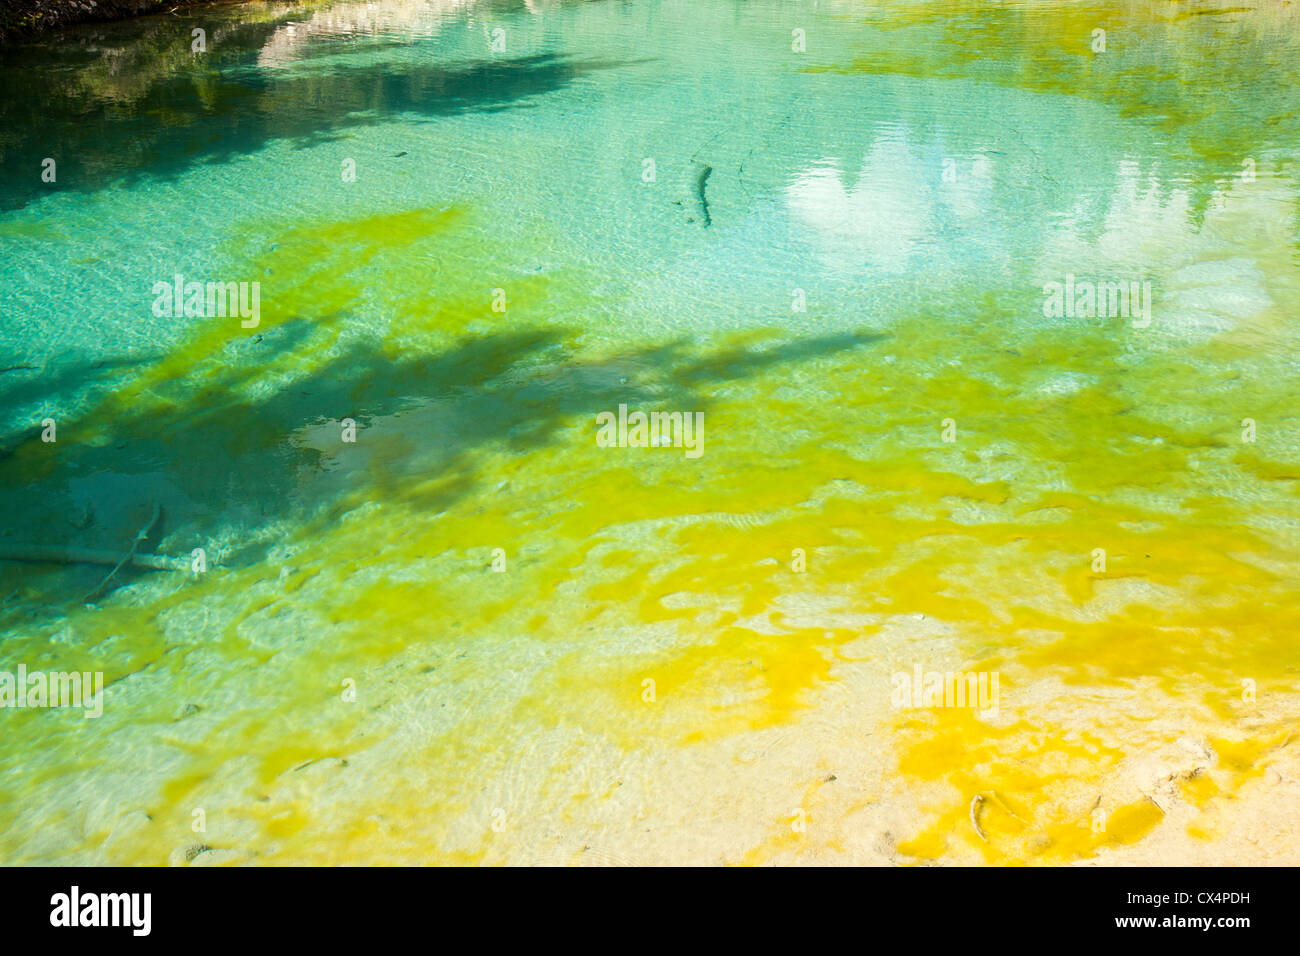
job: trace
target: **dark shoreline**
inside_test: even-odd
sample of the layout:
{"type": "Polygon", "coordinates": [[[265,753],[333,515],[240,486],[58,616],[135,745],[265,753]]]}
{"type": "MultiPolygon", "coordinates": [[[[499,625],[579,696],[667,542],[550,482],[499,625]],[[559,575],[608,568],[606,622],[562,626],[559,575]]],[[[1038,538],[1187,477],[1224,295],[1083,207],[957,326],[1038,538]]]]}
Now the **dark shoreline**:
{"type": "Polygon", "coordinates": [[[0,44],[7,42],[37,36],[61,28],[77,24],[121,20],[143,15],[165,13],[174,10],[211,4],[214,0],[0,0],[0,44]]]}

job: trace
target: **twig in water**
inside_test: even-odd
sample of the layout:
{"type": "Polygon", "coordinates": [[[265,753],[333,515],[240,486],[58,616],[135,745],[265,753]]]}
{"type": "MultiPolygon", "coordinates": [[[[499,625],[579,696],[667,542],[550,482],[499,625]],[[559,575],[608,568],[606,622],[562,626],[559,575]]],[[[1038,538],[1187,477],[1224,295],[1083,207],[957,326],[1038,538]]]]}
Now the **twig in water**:
{"type": "Polygon", "coordinates": [[[122,567],[131,560],[139,546],[149,535],[160,516],[160,505],[155,502],[149,521],[135,536],[128,551],[97,587],[83,598],[83,603],[88,603],[102,592],[105,587],[122,567]]]}
{"type": "Polygon", "coordinates": [[[981,794],[976,794],[972,799],[969,809],[969,813],[970,821],[976,833],[984,842],[988,842],[986,835],[982,830],[979,823],[978,814],[980,808],[983,804],[985,797],[981,794]]]}
{"type": "Polygon", "coordinates": [[[1001,797],[996,790],[991,790],[986,792],[1006,813],[1019,822],[1027,826],[1029,825],[1023,818],[1019,817],[1001,797]]]}

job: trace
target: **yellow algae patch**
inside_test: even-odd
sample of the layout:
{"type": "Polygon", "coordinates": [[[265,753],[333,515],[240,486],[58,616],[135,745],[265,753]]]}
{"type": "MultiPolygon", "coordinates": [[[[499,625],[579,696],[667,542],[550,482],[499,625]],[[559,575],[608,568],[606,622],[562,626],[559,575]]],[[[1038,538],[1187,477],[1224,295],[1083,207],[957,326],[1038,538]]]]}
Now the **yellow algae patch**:
{"type": "Polygon", "coordinates": [[[684,733],[686,741],[699,741],[751,729],[761,729],[788,721],[796,710],[811,704],[815,690],[831,679],[835,645],[853,639],[853,633],[812,628],[777,634],[765,634],[734,625],[718,633],[716,641],[696,645],[661,664],[646,664],[642,670],[656,680],[660,700],[670,705],[674,724],[692,727],[684,733]]]}
{"type": "Polygon", "coordinates": [[[1201,773],[1193,776],[1184,778],[1179,781],[1180,792],[1186,801],[1199,808],[1204,808],[1211,800],[1222,792],[1209,773],[1201,773]]]}
{"type": "Polygon", "coordinates": [[[630,648],[617,659],[585,653],[567,654],[553,670],[537,676],[517,715],[554,721],[561,715],[629,748],[643,747],[647,740],[672,741],[688,746],[789,723],[803,710],[816,706],[819,691],[833,681],[837,647],[862,635],[840,629],[803,628],[764,633],[734,624],[713,629],[683,628],[675,649],[648,655],[630,648]]]}
{"type": "Polygon", "coordinates": [[[264,832],[272,839],[282,839],[296,835],[310,824],[310,818],[305,808],[299,804],[290,806],[286,808],[277,807],[264,822],[264,832]]]}
{"type": "MultiPolygon", "coordinates": [[[[1133,743],[1121,744],[1106,715],[1090,710],[1079,715],[1068,732],[1054,720],[1024,716],[1011,726],[989,726],[964,709],[937,709],[899,722],[903,747],[898,766],[904,775],[942,785],[923,804],[930,823],[897,845],[900,852],[924,860],[962,859],[974,851],[988,863],[1066,862],[1091,856],[1104,847],[1138,844],[1166,819],[1166,800],[1180,798],[1203,812],[1236,794],[1245,782],[1264,773],[1265,757],[1290,741],[1291,731],[1272,731],[1236,741],[1211,737],[1203,765],[1200,757],[1149,757],[1119,766],[1133,743]],[[1110,799],[1134,793],[1134,784],[1143,795],[1114,806],[1110,799]]],[[[1203,838],[1211,838],[1214,828],[1203,820],[1188,831],[1203,838]]]]}
{"type": "Polygon", "coordinates": [[[1275,678],[1291,681],[1300,653],[1284,636],[1296,625],[1296,611],[1269,604],[1252,605],[1245,603],[1223,607],[1204,606],[1171,610],[1132,604],[1096,621],[1069,620],[1022,610],[1017,615],[1018,625],[1061,633],[1061,638],[1024,651],[1019,658],[1026,665],[1050,668],[1072,683],[1107,682],[1149,677],[1157,678],[1167,689],[1178,694],[1189,685],[1203,689],[1207,699],[1240,692],[1242,678],[1260,679],[1275,678]]]}
{"type": "Polygon", "coordinates": [[[1119,807],[1107,816],[1104,842],[1123,845],[1136,843],[1164,820],[1165,814],[1152,800],[1140,800],[1119,807]]]}
{"type": "MultiPolygon", "coordinates": [[[[47,224],[39,222],[27,222],[18,220],[0,221],[0,240],[9,239],[55,241],[68,238],[65,234],[47,224]]],[[[92,259],[83,261],[99,261],[92,259]]]]}
{"type": "MultiPolygon", "coordinates": [[[[257,328],[246,329],[233,319],[208,319],[183,347],[174,350],[148,373],[139,376],[115,397],[124,407],[146,391],[207,371],[207,375],[230,380],[237,374],[230,365],[209,365],[233,339],[255,337],[295,318],[309,322],[316,333],[309,340],[314,351],[331,344],[338,330],[330,331],[351,306],[357,305],[366,289],[365,270],[380,254],[391,257],[394,243],[400,249],[399,258],[413,257],[417,243],[452,229],[463,220],[463,212],[457,208],[421,209],[374,215],[358,219],[296,226],[281,234],[248,268],[250,275],[240,280],[260,282],[261,314],[257,328]]],[[[278,364],[286,362],[282,354],[273,357],[278,364]]]]}
{"type": "Polygon", "coordinates": [[[1236,782],[1262,774],[1264,770],[1263,757],[1270,752],[1283,746],[1294,737],[1294,729],[1275,733],[1266,738],[1257,737],[1233,741],[1221,738],[1211,738],[1211,744],[1218,757],[1218,765],[1231,773],[1236,777],[1236,782]]]}
{"type": "Polygon", "coordinates": [[[956,791],[929,826],[898,844],[899,852],[921,859],[939,859],[958,846],[978,851],[987,862],[1010,863],[1047,859],[1067,860],[1104,841],[1087,830],[1090,807],[1079,802],[1077,780],[1096,780],[1122,757],[1121,753],[1088,733],[1066,733],[1058,726],[1021,720],[1004,728],[986,724],[966,708],[936,708],[922,716],[905,718],[900,727],[904,742],[898,768],[905,775],[944,784],[943,791],[956,791]]]}

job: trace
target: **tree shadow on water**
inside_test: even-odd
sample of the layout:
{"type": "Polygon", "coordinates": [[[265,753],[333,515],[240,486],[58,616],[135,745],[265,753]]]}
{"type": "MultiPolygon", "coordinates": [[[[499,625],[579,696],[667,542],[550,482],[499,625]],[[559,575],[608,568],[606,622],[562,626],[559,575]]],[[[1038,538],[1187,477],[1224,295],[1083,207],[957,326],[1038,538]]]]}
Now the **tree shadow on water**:
{"type": "MultiPolygon", "coordinates": [[[[0,462],[0,489],[16,519],[6,524],[0,546],[19,542],[47,546],[124,550],[157,503],[165,516],[148,545],[178,555],[216,540],[236,543],[222,560],[231,567],[261,561],[286,524],[330,521],[375,498],[433,515],[500,478],[480,471],[480,450],[522,457],[563,440],[561,432],[584,419],[594,424],[595,414],[625,405],[641,409],[700,410],[709,405],[708,389],[784,363],[791,365],[870,344],[877,335],[840,335],[803,339],[760,350],[727,349],[702,355],[681,342],[650,346],[596,359],[578,358],[566,344],[565,329],[538,329],[470,337],[438,352],[394,357],[370,346],[353,345],[278,388],[265,388],[266,366],[250,354],[244,362],[175,386],[158,401],[107,402],[78,420],[62,426],[58,443],[46,445],[35,435],[0,462]],[[356,421],[356,443],[343,440],[343,419],[356,421]]],[[[104,569],[60,570],[47,565],[0,562],[0,590],[22,586],[50,603],[75,599],[104,569]]]]}

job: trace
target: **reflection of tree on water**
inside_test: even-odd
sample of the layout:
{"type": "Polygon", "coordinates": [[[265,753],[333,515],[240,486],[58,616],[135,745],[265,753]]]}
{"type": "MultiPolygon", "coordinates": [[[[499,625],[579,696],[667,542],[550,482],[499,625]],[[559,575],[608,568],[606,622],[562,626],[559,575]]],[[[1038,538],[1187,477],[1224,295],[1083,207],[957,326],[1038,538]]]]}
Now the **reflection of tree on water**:
{"type": "MultiPolygon", "coordinates": [[[[259,52],[278,27],[275,22],[232,25],[213,30],[201,68],[189,52],[188,24],[162,26],[131,48],[130,60],[146,50],[160,61],[145,71],[145,84],[123,86],[94,67],[66,74],[33,70],[22,56],[47,60],[52,51],[44,47],[26,51],[0,69],[0,128],[4,162],[0,178],[0,207],[17,208],[51,190],[30,173],[54,150],[59,163],[58,189],[98,189],[121,177],[178,175],[196,163],[229,161],[254,152],[276,138],[310,141],[346,128],[378,124],[400,114],[432,117],[519,107],[531,97],[553,92],[592,71],[612,69],[628,64],[547,53],[449,63],[420,59],[337,66],[327,71],[265,72],[256,69],[259,52]]],[[[386,44],[406,45],[388,37],[359,48],[362,55],[386,44]]]]}
{"type": "MultiPolygon", "coordinates": [[[[903,6],[887,5],[865,22],[856,46],[862,52],[851,61],[811,66],[810,71],[838,74],[965,80],[1039,93],[1061,94],[1100,104],[1135,127],[1146,130],[1151,147],[1136,154],[1145,174],[1161,185],[1179,184],[1192,191],[1191,214],[1198,225],[1218,191],[1232,188],[1247,156],[1259,162],[1292,151],[1300,135],[1300,116],[1294,111],[1294,92],[1300,74],[1300,14],[1295,10],[1235,11],[1211,18],[1209,8],[1194,8],[1171,14],[1165,7],[1143,3],[1099,6],[925,2],[903,6]],[[1107,51],[1093,54],[1088,44],[1093,28],[1108,30],[1107,51]]],[[[1092,125],[1105,113],[1085,111],[1082,104],[1076,122],[1047,129],[1025,136],[1029,148],[1045,151],[1061,138],[1092,139],[1094,150],[1131,151],[1135,143],[1113,139],[1120,127],[1098,128],[1092,125]]],[[[1049,162],[1041,173],[1064,183],[1073,180],[1068,170],[1049,162]]],[[[1012,129],[1016,123],[994,116],[993,121],[1012,129]]],[[[1093,151],[1084,148],[1077,159],[1085,160],[1093,151]]]]}
{"type": "Polygon", "coordinates": [[[285,66],[304,57],[337,54],[325,41],[409,30],[416,32],[425,37],[438,35],[443,29],[461,22],[461,13],[502,4],[486,4],[472,0],[429,0],[416,4],[403,0],[370,0],[363,4],[335,4],[313,12],[309,15],[278,26],[274,34],[261,47],[256,61],[259,67],[285,66]]]}

